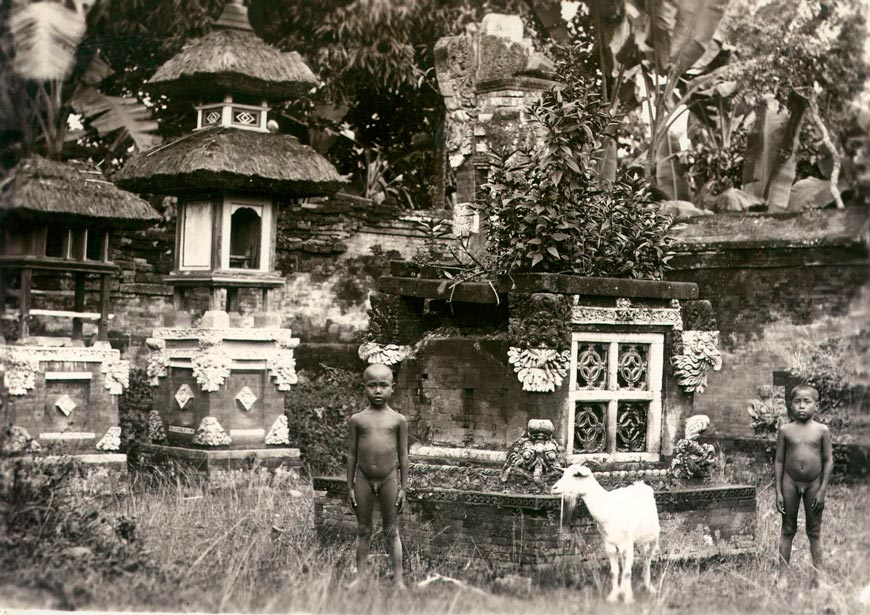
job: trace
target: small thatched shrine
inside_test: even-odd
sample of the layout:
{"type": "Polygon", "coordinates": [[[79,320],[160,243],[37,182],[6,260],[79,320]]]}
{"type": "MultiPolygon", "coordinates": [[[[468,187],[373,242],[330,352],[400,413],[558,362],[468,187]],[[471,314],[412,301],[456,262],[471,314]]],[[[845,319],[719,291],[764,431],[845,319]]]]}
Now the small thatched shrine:
{"type": "Polygon", "coordinates": [[[60,162],[34,156],[19,162],[0,186],[0,307],[5,343],[0,348],[8,397],[4,423],[11,424],[17,436],[9,441],[19,448],[37,448],[50,443],[52,448],[118,450],[119,436],[117,398],[128,383],[128,365],[106,341],[110,307],[110,283],[118,267],[111,261],[111,234],[116,229],[148,226],[160,217],[147,202],[114,186],[94,165],[82,161],[60,162]],[[73,323],[66,337],[60,323],[73,323]],[[84,342],[95,336],[91,345],[84,342]]]}
{"type": "Polygon", "coordinates": [[[293,349],[299,341],[281,326],[281,315],[270,311],[270,290],[286,283],[274,267],[278,200],[334,193],[345,182],[329,161],[291,136],[276,133],[277,124],[268,120],[269,103],[308,92],[318,81],[297,53],[285,53],[269,46],[254,33],[241,0],[230,0],[210,33],[194,41],[160,68],[147,84],[151,90],[196,100],[196,128],[189,134],[131,158],[114,179],[122,188],[178,196],[178,217],[174,271],[165,280],[174,287],[175,326],[157,329],[149,343],[152,352],[149,373],[156,390],[150,433],[155,451],[189,458],[194,450],[207,463],[251,454],[272,459],[299,453],[288,448],[287,424],[283,412],[283,395],[296,381],[293,349]]]}

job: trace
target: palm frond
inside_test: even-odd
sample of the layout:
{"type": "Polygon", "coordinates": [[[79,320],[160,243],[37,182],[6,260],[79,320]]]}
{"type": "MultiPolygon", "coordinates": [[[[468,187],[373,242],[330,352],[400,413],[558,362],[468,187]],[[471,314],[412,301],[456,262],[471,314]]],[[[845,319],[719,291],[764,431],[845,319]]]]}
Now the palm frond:
{"type": "Polygon", "coordinates": [[[10,12],[8,24],[14,48],[13,69],[21,76],[27,79],[37,81],[61,81],[67,77],[75,64],[76,49],[85,34],[86,26],[86,11],[82,8],[68,8],[62,3],[44,1],[17,5],[10,12]]]}

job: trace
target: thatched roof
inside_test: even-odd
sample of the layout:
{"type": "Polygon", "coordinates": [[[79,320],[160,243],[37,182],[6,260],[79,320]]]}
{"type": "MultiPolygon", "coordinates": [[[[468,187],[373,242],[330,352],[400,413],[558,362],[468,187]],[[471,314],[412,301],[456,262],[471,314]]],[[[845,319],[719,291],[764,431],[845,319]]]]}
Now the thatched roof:
{"type": "Polygon", "coordinates": [[[204,103],[209,99],[219,101],[227,94],[245,94],[268,100],[282,100],[303,95],[318,83],[317,78],[297,52],[283,52],[267,44],[253,32],[248,19],[246,7],[230,0],[210,33],[187,44],[184,49],[163,65],[147,82],[147,88],[160,93],[195,95],[204,103]]]}
{"type": "Polygon", "coordinates": [[[101,171],[89,162],[79,161],[59,162],[35,156],[20,161],[0,183],[0,219],[14,214],[19,217],[69,221],[113,227],[125,227],[146,226],[161,218],[148,202],[131,193],[121,190],[105,178],[101,171]]]}
{"type": "Polygon", "coordinates": [[[193,192],[224,191],[232,190],[267,193],[295,197],[312,196],[335,193],[346,182],[330,162],[311,148],[301,144],[293,137],[286,135],[248,131],[234,128],[214,127],[194,131],[172,142],[133,156],[112,179],[119,186],[132,191],[175,195],[193,192]]]}

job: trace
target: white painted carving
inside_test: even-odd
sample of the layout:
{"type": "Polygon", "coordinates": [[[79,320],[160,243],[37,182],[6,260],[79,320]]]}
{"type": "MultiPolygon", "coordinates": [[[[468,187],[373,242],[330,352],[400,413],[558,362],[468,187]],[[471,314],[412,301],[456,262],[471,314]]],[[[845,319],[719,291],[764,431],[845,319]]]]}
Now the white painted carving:
{"type": "Polygon", "coordinates": [[[150,442],[162,442],[166,440],[166,435],[162,419],[158,410],[152,410],[149,412],[148,423],[148,435],[150,442]]]}
{"type": "Polygon", "coordinates": [[[204,446],[221,446],[230,445],[232,441],[230,437],[224,430],[218,421],[215,417],[204,417],[201,422],[192,440],[193,444],[204,446]]]}
{"type": "Polygon", "coordinates": [[[151,386],[159,386],[159,378],[166,377],[169,360],[169,356],[166,351],[166,343],[164,339],[154,338],[147,338],[146,344],[150,352],[146,372],[151,386]]]}
{"type": "Polygon", "coordinates": [[[22,354],[16,354],[11,357],[5,362],[4,383],[7,390],[10,395],[19,396],[26,395],[29,391],[35,387],[35,376],[39,369],[39,359],[35,357],[29,356],[22,354]]]}
{"type": "Polygon", "coordinates": [[[719,336],[719,331],[700,331],[692,330],[683,332],[682,337],[682,353],[671,358],[679,386],[686,392],[693,392],[702,393],[707,385],[707,373],[711,366],[714,371],[720,371],[722,364],[721,354],[718,348],[719,336]]]}
{"type": "Polygon", "coordinates": [[[688,440],[697,440],[701,433],[702,433],[709,427],[710,421],[709,416],[701,414],[687,418],[684,437],[688,440]]]}
{"type": "Polygon", "coordinates": [[[69,417],[73,409],[75,409],[77,405],[68,395],[65,394],[59,397],[58,397],[54,404],[55,408],[66,416],[69,417]]]}
{"type": "Polygon", "coordinates": [[[567,373],[570,362],[570,350],[565,350],[561,352],[548,348],[526,349],[510,347],[508,351],[508,362],[513,366],[524,391],[535,392],[551,392],[560,386],[567,373]]]}
{"type": "Polygon", "coordinates": [[[174,397],[179,407],[179,409],[184,410],[188,403],[194,398],[194,394],[190,386],[185,383],[179,387],[174,397]]]}
{"type": "Polygon", "coordinates": [[[297,375],[295,369],[295,358],[293,348],[281,347],[267,362],[267,367],[275,381],[277,387],[279,391],[290,391],[291,385],[295,385],[298,381],[297,375]]]}
{"type": "Polygon", "coordinates": [[[117,451],[120,449],[121,439],[121,428],[118,426],[114,426],[109,428],[105,434],[97,444],[96,446],[97,450],[106,451],[117,451]]]}
{"type": "Polygon", "coordinates": [[[235,397],[236,401],[241,405],[245,412],[249,412],[251,408],[258,398],[248,386],[244,386],[235,397]]]}
{"type": "Polygon", "coordinates": [[[101,367],[101,372],[104,376],[105,388],[113,395],[121,395],[125,388],[129,388],[129,372],[130,368],[129,361],[125,360],[111,360],[103,363],[101,367]]]}
{"type": "Polygon", "coordinates": [[[282,414],[275,421],[265,439],[265,444],[270,445],[289,445],[289,427],[286,415],[282,414]]]}
{"type": "Polygon", "coordinates": [[[212,335],[203,335],[200,340],[198,353],[193,357],[192,362],[193,375],[199,384],[203,391],[214,392],[219,390],[231,371],[231,359],[223,349],[219,331],[212,335]]]}
{"type": "Polygon", "coordinates": [[[388,344],[384,345],[373,342],[366,342],[360,345],[358,352],[359,358],[371,364],[377,364],[392,365],[401,362],[410,352],[411,347],[393,344],[388,344]]]}
{"type": "Polygon", "coordinates": [[[572,309],[572,324],[586,325],[591,324],[620,325],[657,325],[673,327],[675,330],[682,331],[683,324],[679,309],[665,308],[632,307],[628,304],[613,308],[574,305],[572,309]]]}

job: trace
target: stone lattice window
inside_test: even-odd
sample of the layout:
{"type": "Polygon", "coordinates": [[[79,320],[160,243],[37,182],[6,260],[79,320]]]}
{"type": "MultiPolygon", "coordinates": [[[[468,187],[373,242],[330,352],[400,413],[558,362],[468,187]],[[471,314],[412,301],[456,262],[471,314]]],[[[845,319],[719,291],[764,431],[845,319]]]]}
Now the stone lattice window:
{"type": "Polygon", "coordinates": [[[569,405],[569,435],[566,448],[569,456],[578,456],[591,454],[604,455],[615,461],[641,460],[657,461],[660,453],[664,343],[664,334],[610,333],[573,333],[572,339],[569,405]]]}

